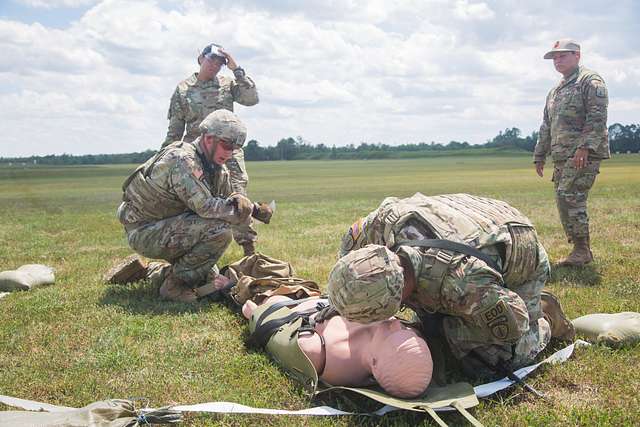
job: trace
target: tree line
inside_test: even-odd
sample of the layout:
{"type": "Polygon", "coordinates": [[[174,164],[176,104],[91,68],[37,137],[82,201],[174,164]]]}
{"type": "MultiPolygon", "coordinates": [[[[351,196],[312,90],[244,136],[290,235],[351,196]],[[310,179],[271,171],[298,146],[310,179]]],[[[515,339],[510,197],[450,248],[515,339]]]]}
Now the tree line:
{"type": "MultiPolygon", "coordinates": [[[[299,137],[282,138],[275,146],[261,146],[257,140],[250,140],[244,147],[246,161],[295,160],[319,160],[404,158],[429,157],[444,155],[470,155],[524,152],[533,152],[538,136],[538,132],[533,132],[527,136],[522,137],[520,129],[514,127],[506,129],[484,144],[471,145],[467,142],[451,141],[446,144],[431,142],[410,143],[393,146],[381,143],[374,144],[363,142],[358,145],[351,144],[339,147],[322,144],[312,144],[299,137]]],[[[89,165],[142,163],[155,154],[154,149],[141,152],[119,154],[73,155],[66,154],[15,158],[0,158],[0,163],[63,165],[89,165]]],[[[613,153],[640,153],[640,124],[623,125],[616,123],[609,127],[609,136],[610,148],[613,153]]]]}

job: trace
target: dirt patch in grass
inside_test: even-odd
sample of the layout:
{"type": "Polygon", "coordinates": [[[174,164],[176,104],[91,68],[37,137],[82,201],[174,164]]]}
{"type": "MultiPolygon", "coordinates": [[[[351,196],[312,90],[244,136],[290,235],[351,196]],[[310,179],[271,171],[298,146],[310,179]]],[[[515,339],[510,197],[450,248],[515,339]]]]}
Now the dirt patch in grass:
{"type": "Polygon", "coordinates": [[[550,401],[554,402],[554,404],[568,409],[583,409],[591,407],[598,406],[603,403],[601,394],[596,386],[586,383],[579,384],[568,380],[553,381],[552,387],[545,390],[545,394],[550,401]]]}

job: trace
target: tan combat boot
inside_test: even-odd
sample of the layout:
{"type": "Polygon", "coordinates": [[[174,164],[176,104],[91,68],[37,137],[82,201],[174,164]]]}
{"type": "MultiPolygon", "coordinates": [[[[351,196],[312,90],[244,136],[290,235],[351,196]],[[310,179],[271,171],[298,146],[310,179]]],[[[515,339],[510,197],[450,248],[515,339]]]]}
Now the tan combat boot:
{"type": "Polygon", "coordinates": [[[590,247],[589,236],[583,237],[574,238],[574,247],[572,251],[569,256],[560,260],[557,265],[560,266],[571,266],[580,267],[585,265],[593,261],[593,256],[590,247]]]}
{"type": "Polygon", "coordinates": [[[159,290],[160,296],[169,300],[188,303],[192,303],[196,302],[198,297],[194,290],[186,285],[182,280],[176,277],[173,273],[168,273],[159,290]]]}
{"type": "Polygon", "coordinates": [[[134,254],[117,263],[103,276],[104,281],[114,284],[126,284],[138,281],[146,278],[147,266],[146,262],[136,254],[134,254]]]}
{"type": "Polygon", "coordinates": [[[574,341],[575,337],[575,328],[572,323],[568,320],[563,311],[560,302],[554,295],[547,291],[541,291],[541,308],[545,319],[550,325],[552,338],[555,338],[566,341],[574,341]]]}

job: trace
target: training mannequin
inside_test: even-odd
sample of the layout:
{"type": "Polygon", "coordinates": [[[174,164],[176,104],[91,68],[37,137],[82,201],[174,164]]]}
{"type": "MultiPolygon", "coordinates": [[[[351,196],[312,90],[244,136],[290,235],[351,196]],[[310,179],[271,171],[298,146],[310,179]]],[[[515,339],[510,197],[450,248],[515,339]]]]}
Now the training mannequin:
{"type": "MultiPolygon", "coordinates": [[[[409,398],[421,395],[426,389],[431,379],[433,366],[429,349],[424,339],[413,329],[405,326],[397,319],[393,318],[365,325],[351,322],[340,316],[335,316],[323,322],[315,324],[312,331],[300,331],[298,338],[300,348],[312,363],[321,380],[332,385],[351,386],[366,386],[378,383],[388,394],[402,398],[409,398]]],[[[314,308],[321,298],[312,298],[292,308],[293,311],[301,312],[314,308]]],[[[243,315],[249,320],[258,305],[249,299],[242,308],[243,315]]],[[[266,299],[263,304],[270,305],[279,302],[291,300],[287,297],[278,295],[266,299]]]]}

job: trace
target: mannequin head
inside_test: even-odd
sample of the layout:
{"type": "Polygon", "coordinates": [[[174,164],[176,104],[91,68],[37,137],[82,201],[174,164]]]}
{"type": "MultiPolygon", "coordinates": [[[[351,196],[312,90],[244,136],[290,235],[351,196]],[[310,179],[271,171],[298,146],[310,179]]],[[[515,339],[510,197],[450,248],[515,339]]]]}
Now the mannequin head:
{"type": "Polygon", "coordinates": [[[416,331],[404,326],[397,318],[380,322],[379,328],[375,333],[370,346],[370,361],[372,374],[376,380],[387,393],[400,398],[411,398],[419,396],[425,391],[431,380],[433,367],[433,363],[429,349],[425,340],[418,335],[416,331]]]}

